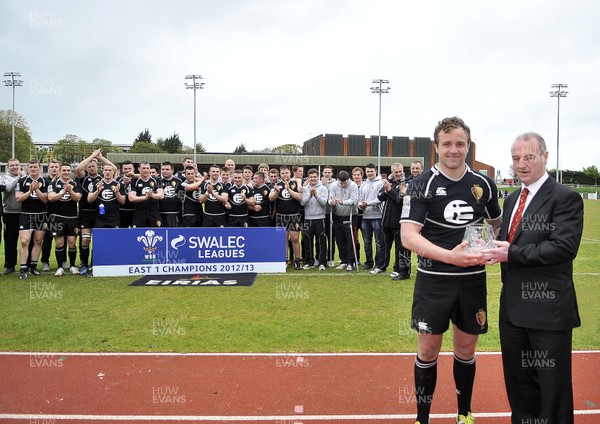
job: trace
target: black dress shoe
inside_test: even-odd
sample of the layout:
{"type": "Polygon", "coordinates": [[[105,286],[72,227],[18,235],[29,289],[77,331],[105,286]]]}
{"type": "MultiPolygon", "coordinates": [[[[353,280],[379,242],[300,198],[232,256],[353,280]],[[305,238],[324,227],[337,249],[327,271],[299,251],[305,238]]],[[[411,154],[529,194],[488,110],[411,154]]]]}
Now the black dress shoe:
{"type": "Polygon", "coordinates": [[[5,275],[11,274],[15,272],[15,267],[7,267],[4,272],[4,276],[5,275]]]}

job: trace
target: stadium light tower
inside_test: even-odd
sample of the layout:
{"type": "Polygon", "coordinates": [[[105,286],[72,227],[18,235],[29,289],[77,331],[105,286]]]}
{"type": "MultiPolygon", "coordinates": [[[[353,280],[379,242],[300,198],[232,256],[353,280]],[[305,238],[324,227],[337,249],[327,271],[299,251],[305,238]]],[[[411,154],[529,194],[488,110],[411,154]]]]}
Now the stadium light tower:
{"type": "Polygon", "coordinates": [[[557,154],[556,162],[557,160],[556,171],[556,181],[562,184],[562,178],[560,173],[559,162],[559,146],[560,124],[560,98],[567,96],[568,92],[563,90],[567,88],[567,84],[558,83],[560,84],[552,84],[552,88],[557,89],[550,92],[550,97],[557,97],[557,151],[556,156],[557,154]]]}
{"type": "Polygon", "coordinates": [[[378,142],[378,155],[377,164],[378,176],[381,172],[381,94],[388,93],[391,88],[389,87],[383,87],[383,84],[389,84],[389,80],[379,79],[375,79],[371,82],[374,84],[378,84],[378,86],[371,87],[372,94],[373,93],[379,94],[379,119],[378,142]]]}
{"type": "Polygon", "coordinates": [[[193,153],[194,159],[194,163],[197,163],[197,156],[196,125],[196,93],[197,89],[203,89],[205,83],[196,82],[196,80],[202,79],[202,75],[186,75],[185,78],[187,80],[191,79],[193,83],[185,83],[187,89],[194,89],[194,155],[193,153]]]}
{"type": "Polygon", "coordinates": [[[13,90],[12,103],[12,113],[11,117],[12,133],[11,158],[15,158],[15,123],[16,119],[15,112],[15,87],[22,86],[23,82],[22,80],[15,79],[15,77],[21,77],[21,74],[17,72],[8,72],[4,73],[4,77],[10,77],[10,79],[4,80],[4,84],[8,87],[12,86],[13,90]]]}

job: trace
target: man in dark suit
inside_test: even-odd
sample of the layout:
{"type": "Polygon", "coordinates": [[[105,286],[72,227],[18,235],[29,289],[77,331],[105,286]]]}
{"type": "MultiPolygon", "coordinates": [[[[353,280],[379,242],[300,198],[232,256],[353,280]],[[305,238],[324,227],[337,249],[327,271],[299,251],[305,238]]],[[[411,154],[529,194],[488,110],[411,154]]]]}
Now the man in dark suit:
{"type": "Polygon", "coordinates": [[[508,197],[504,204],[503,219],[497,248],[483,251],[489,258],[488,264],[501,262],[502,285],[499,324],[505,382],[512,413],[512,423],[536,422],[561,423],[573,423],[572,363],[571,359],[572,329],[579,326],[580,322],[573,280],[573,261],[577,254],[583,230],[583,201],[579,194],[549,178],[545,168],[548,156],[544,139],[537,133],[526,133],[516,138],[511,149],[514,170],[522,183],[522,188],[508,197]]]}

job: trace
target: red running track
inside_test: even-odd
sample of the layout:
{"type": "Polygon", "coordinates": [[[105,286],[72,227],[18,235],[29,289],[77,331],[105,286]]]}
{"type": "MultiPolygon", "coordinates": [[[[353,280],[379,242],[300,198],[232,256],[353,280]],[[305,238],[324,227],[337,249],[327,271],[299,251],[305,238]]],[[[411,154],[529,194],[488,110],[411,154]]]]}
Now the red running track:
{"type": "MultiPolygon", "coordinates": [[[[0,423],[27,423],[31,424],[92,422],[99,423],[135,422],[170,423],[174,422],[298,424],[303,423],[414,423],[416,396],[413,385],[414,354],[305,354],[291,353],[269,354],[122,354],[0,353],[0,423]]],[[[510,414],[502,377],[500,354],[477,354],[477,373],[472,407],[478,423],[508,423],[510,414]]],[[[575,352],[574,357],[574,373],[576,424],[600,423],[600,352],[575,352]]],[[[432,409],[432,422],[454,422],[456,403],[452,373],[452,355],[440,356],[438,368],[438,381],[432,409]]]]}

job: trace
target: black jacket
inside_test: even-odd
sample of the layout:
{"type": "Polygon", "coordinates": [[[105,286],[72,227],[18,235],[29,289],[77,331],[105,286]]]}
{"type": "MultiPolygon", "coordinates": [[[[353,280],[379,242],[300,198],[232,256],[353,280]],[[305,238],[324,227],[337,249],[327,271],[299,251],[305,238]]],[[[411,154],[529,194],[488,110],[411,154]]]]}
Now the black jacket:
{"type": "Polygon", "coordinates": [[[404,195],[400,195],[400,182],[393,180],[389,180],[392,186],[391,190],[387,192],[382,188],[378,194],[378,199],[385,202],[382,217],[382,227],[400,228],[400,220],[404,195]]]}

